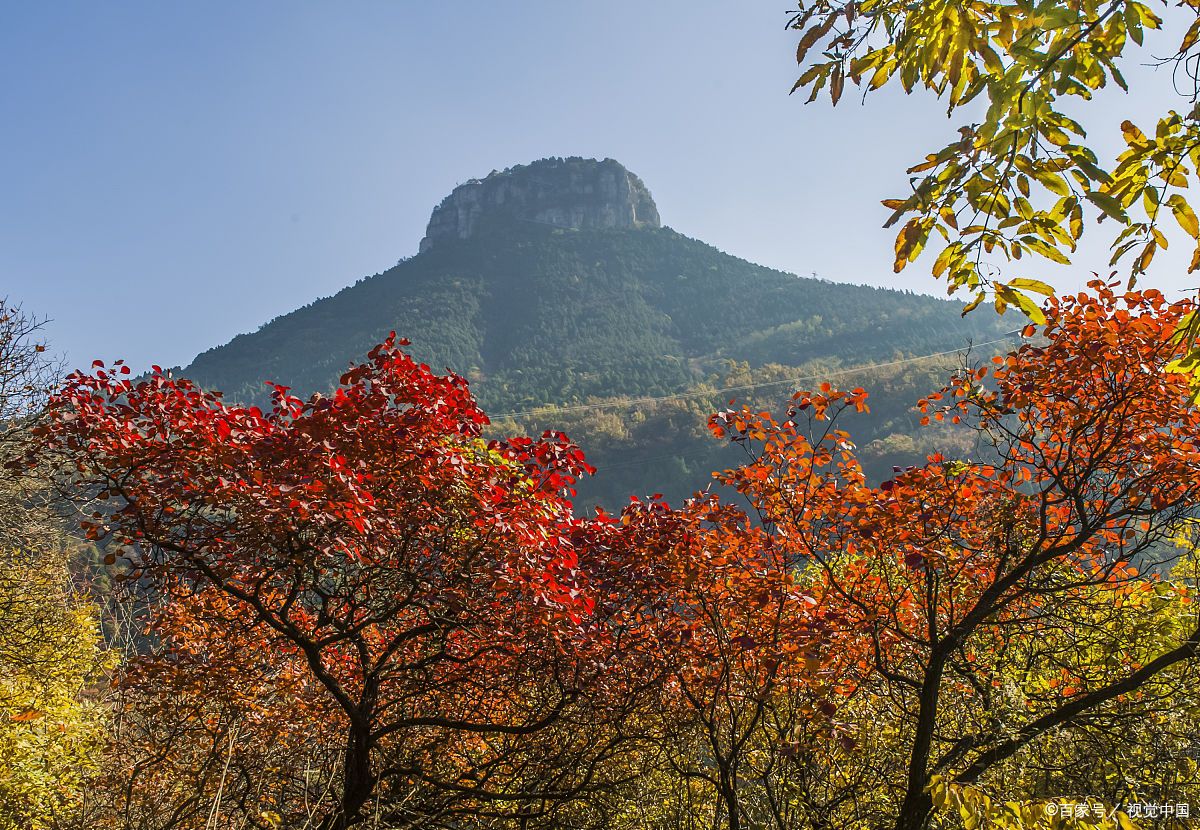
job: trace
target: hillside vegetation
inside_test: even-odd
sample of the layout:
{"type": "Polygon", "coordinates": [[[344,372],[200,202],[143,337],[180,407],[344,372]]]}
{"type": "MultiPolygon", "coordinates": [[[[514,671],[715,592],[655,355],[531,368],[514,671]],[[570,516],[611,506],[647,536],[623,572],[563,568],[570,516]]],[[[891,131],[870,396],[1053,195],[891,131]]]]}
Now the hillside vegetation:
{"type": "MultiPolygon", "coordinates": [[[[705,484],[714,465],[722,462],[719,445],[703,436],[704,417],[732,397],[771,407],[785,401],[792,388],[781,380],[835,374],[841,384],[862,384],[872,391],[872,415],[854,428],[862,443],[899,452],[907,461],[925,449],[911,443],[911,404],[933,388],[955,356],[895,365],[897,361],[987,342],[993,350],[1011,324],[981,314],[962,319],[957,304],[906,292],[802,278],[749,263],[666,228],[627,230],[567,230],[491,216],[471,239],[449,241],[198,356],[182,374],[239,402],[265,403],[269,380],[288,384],[298,396],[331,389],[345,368],[393,330],[412,341],[410,353],[439,371],[448,369],[466,376],[481,404],[501,426],[523,430],[566,429],[586,448],[601,474],[581,485],[581,499],[613,505],[652,487],[676,499],[705,484]],[[626,405],[637,398],[678,396],[681,400],[626,405]],[[715,390],[770,382],[771,386],[722,394],[715,390]],[[845,369],[890,364],[874,372],[845,369]]],[[[880,454],[879,469],[889,469],[890,454],[880,454]]]]}

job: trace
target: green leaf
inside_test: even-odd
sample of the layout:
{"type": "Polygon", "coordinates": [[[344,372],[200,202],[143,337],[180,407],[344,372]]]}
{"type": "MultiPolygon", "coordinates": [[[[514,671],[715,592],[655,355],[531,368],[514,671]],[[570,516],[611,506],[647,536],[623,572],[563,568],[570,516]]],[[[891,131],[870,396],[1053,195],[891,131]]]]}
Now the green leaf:
{"type": "Polygon", "coordinates": [[[1119,201],[1110,194],[1098,191],[1089,191],[1085,193],[1085,197],[1099,208],[1106,215],[1124,224],[1129,223],[1129,217],[1119,201]]]}

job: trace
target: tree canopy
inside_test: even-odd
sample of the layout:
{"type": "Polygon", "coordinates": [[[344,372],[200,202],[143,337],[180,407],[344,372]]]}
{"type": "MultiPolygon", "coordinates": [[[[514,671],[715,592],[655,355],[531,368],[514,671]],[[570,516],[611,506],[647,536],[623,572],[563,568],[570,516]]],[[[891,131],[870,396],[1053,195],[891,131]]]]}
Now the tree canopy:
{"type": "Polygon", "coordinates": [[[1168,3],[1148,5],[1137,0],[1027,0],[961,3],[944,0],[815,0],[801,3],[790,24],[799,34],[797,61],[805,67],[793,90],[807,89],[811,102],[824,90],[836,105],[850,80],[866,96],[892,82],[908,93],[921,87],[944,101],[951,116],[976,100],[984,105],[983,120],[960,124],[957,138],[909,168],[912,190],[882,202],[893,211],[886,225],[898,225],[894,268],[898,272],[919,257],[935,234],[945,243],[932,262],[932,274],[969,294],[971,309],[990,296],[1000,310],[1012,304],[1040,323],[1043,313],[1031,294],[1051,295],[1054,289],[1022,272],[1021,260],[1030,256],[1068,265],[1089,217],[1110,221],[1111,265],[1123,268],[1132,287],[1174,235],[1196,245],[1188,273],[1200,269],[1200,223],[1186,192],[1200,173],[1200,112],[1197,108],[1200,6],[1189,0],[1168,11],[1168,3]],[[1128,89],[1121,68],[1139,56],[1165,66],[1157,85],[1178,92],[1179,107],[1162,113],[1154,124],[1120,123],[1125,149],[1115,158],[1103,158],[1090,144],[1086,129],[1067,113],[1109,84],[1128,89]],[[1176,31],[1170,55],[1149,55],[1143,47],[1145,32],[1166,26],[1176,31]]]}
{"type": "Polygon", "coordinates": [[[83,528],[106,549],[130,601],[141,602],[150,637],[119,671],[120,723],[98,782],[107,804],[90,826],[172,830],[240,822],[252,827],[619,828],[782,830],[836,826],[917,830],[933,819],[1016,827],[1066,792],[1097,799],[1105,811],[1092,826],[1113,828],[1134,799],[1197,796],[1188,725],[1198,712],[1194,565],[1176,541],[1194,521],[1200,490],[1200,417],[1187,376],[1174,369],[1192,304],[1096,281],[1089,293],[1051,300],[1040,338],[989,364],[966,366],[920,403],[927,424],[956,419],[987,451],[979,457],[934,455],[878,484],[868,482],[845,422],[870,409],[865,389],[799,391],[781,416],[737,406],[712,415],[710,431],[745,454],[719,477],[751,507],[703,494],[673,507],[657,497],[634,499],[619,514],[574,515],[569,493],[590,466],[565,435],[483,441],[485,416],[458,375],[437,375],[388,339],[332,393],[302,401],[276,386],[271,410],[237,405],[162,372],[136,380],[120,365],[75,373],[52,399],[31,458],[59,460],[59,483],[90,509],[83,528]],[[1134,763],[1160,783],[1131,780],[1122,770],[1134,763]]]}

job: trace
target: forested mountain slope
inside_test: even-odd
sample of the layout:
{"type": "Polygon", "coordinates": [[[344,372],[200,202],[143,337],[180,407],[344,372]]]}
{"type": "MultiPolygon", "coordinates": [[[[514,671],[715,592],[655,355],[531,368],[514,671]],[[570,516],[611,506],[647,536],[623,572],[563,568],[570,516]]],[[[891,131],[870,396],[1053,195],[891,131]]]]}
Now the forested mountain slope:
{"type": "MultiPolygon", "coordinates": [[[[579,216],[568,209],[525,215],[485,209],[470,213],[470,234],[445,233],[418,255],[198,356],[182,373],[239,401],[266,401],[266,380],[284,383],[300,395],[332,389],[343,370],[393,330],[412,341],[411,352],[437,370],[450,369],[466,376],[489,414],[526,413],[500,422],[518,428],[569,427],[599,463],[680,456],[684,464],[667,463],[667,487],[676,497],[704,478],[694,475],[709,459],[713,447],[697,445],[703,412],[726,401],[705,390],[872,365],[962,348],[971,342],[993,344],[1014,326],[984,313],[961,318],[959,305],[912,293],[802,278],[749,263],[651,222],[631,227],[558,227],[555,219],[579,216]],[[622,399],[690,394],[684,401],[626,407],[622,399]],[[538,408],[550,404],[562,407],[599,406],[563,413],[538,408]],[[685,457],[689,446],[699,465],[692,470],[685,457]]],[[[944,359],[933,373],[923,363],[921,384],[909,380],[913,366],[888,371],[891,403],[876,398],[876,407],[906,409],[943,372],[944,359]]],[[[653,466],[646,461],[635,475],[621,477],[600,495],[609,502],[624,488],[655,487],[653,466]]],[[[867,440],[902,434],[912,425],[906,417],[888,426],[878,416],[863,426],[867,440]]],[[[870,385],[869,373],[839,380],[870,385]]],[[[769,392],[776,402],[788,385],[776,383],[769,392]]],[[[455,207],[444,202],[435,213],[444,215],[455,207]]],[[[528,177],[537,164],[514,170],[528,177]]]]}
{"type": "Polygon", "coordinates": [[[797,365],[825,357],[858,364],[947,350],[999,336],[1005,325],[986,314],[960,318],[957,305],[922,295],[801,278],[749,263],[667,229],[583,231],[554,229],[531,225],[495,227],[470,239],[439,246],[395,266],[198,356],[184,373],[237,399],[263,399],[266,379],[285,382],[301,393],[328,390],[345,368],[393,329],[413,341],[412,352],[438,370],[446,366],[471,378],[476,393],[489,409],[499,411],[545,403],[580,403],[592,396],[668,394],[685,389],[726,360],[797,365]]]}

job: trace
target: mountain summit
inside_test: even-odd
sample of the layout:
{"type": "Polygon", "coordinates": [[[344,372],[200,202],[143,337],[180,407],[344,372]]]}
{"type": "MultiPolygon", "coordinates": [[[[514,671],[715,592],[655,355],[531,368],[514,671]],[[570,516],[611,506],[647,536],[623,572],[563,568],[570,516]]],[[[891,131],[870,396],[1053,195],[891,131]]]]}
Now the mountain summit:
{"type": "Polygon", "coordinates": [[[661,224],[655,203],[642,180],[614,159],[597,160],[572,157],[545,159],[495,172],[483,179],[473,179],[457,187],[434,209],[419,249],[422,253],[444,239],[471,239],[490,219],[501,218],[576,230],[658,228],[661,224]]]}

